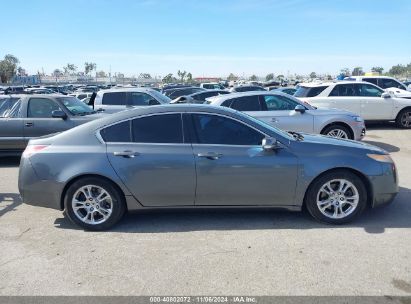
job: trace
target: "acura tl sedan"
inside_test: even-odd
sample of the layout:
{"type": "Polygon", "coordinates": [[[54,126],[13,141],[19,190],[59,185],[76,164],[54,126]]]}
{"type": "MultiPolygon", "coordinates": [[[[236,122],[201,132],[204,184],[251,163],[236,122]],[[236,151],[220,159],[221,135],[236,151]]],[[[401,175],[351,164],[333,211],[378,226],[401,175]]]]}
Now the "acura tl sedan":
{"type": "Polygon", "coordinates": [[[166,208],[243,207],[270,207],[297,211],[305,207],[315,219],[332,224],[342,224],[353,220],[366,208],[387,204],[393,200],[398,191],[398,182],[395,165],[387,152],[377,147],[354,141],[293,132],[287,133],[245,114],[228,108],[189,104],[185,105],[163,105],[138,108],[117,113],[85,124],[59,134],[31,140],[22,157],[19,174],[19,190],[24,202],[33,205],[63,210],[72,222],[88,230],[105,230],[118,222],[126,211],[166,208]]]}

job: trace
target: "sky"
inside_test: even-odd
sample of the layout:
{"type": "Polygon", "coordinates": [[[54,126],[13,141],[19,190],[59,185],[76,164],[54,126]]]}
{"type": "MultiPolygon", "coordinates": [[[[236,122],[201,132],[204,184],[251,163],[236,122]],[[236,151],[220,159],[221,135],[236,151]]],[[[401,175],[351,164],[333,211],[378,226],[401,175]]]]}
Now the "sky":
{"type": "Polygon", "coordinates": [[[20,61],[20,65],[32,74],[42,71],[49,73],[70,63],[74,63],[80,71],[84,69],[84,62],[96,62],[98,71],[124,74],[128,76],[137,76],[141,73],[149,73],[156,77],[183,70],[190,72],[196,77],[226,77],[231,73],[241,76],[276,74],[308,74],[312,72],[335,75],[343,68],[361,66],[367,72],[374,66],[381,66],[387,69],[396,64],[411,63],[411,0],[181,0],[0,0],[2,32],[0,47],[0,59],[6,54],[14,54],[20,61]]]}

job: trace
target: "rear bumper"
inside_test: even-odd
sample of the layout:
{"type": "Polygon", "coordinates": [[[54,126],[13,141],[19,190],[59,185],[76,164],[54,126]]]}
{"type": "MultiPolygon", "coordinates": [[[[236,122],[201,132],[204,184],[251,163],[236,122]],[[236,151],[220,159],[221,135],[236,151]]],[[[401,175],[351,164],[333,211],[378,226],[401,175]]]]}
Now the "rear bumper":
{"type": "Polygon", "coordinates": [[[60,210],[62,209],[60,200],[62,192],[64,188],[64,184],[53,181],[47,180],[41,180],[37,175],[33,168],[29,159],[23,157],[20,164],[18,186],[20,194],[24,203],[29,205],[38,206],[60,210]]]}

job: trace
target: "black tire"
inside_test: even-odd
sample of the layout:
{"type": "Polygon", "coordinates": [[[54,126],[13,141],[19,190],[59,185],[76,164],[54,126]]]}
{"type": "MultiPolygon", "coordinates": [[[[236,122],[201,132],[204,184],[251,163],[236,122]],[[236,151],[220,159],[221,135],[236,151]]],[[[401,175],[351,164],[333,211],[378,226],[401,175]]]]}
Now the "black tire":
{"type": "Polygon", "coordinates": [[[336,131],[340,130],[347,134],[348,139],[354,140],[353,132],[348,128],[342,125],[337,124],[333,124],[333,125],[328,126],[322,130],[321,134],[326,135],[327,135],[332,131],[336,131]]]}
{"type": "Polygon", "coordinates": [[[404,121],[406,115],[411,116],[411,108],[407,108],[400,111],[400,112],[397,116],[396,120],[395,121],[398,128],[406,129],[410,129],[411,127],[411,122],[409,122],[407,126],[407,124],[404,124],[403,119],[404,121]]]}
{"type": "MultiPolygon", "coordinates": [[[[304,204],[311,215],[318,221],[327,223],[332,224],[344,224],[352,221],[363,212],[366,207],[367,203],[367,191],[363,181],[356,175],[348,171],[344,170],[336,170],[325,174],[313,181],[306,193],[304,204]],[[352,183],[356,188],[358,192],[359,198],[356,208],[353,208],[352,212],[346,216],[341,218],[332,218],[325,215],[321,212],[317,204],[317,197],[323,185],[330,181],[339,179],[343,179],[348,181],[352,183]]],[[[329,210],[332,211],[336,208],[331,206],[329,210]]]]}
{"type": "MultiPolygon", "coordinates": [[[[124,196],[112,183],[102,178],[92,177],[85,177],[74,182],[68,189],[65,196],[64,201],[65,209],[65,213],[72,222],[86,230],[97,231],[107,230],[118,222],[123,216],[126,210],[126,206],[124,196]],[[111,209],[111,213],[105,221],[101,223],[93,224],[86,223],[81,220],[74,212],[72,204],[72,200],[77,191],[78,190],[87,185],[94,185],[100,187],[106,191],[110,196],[112,205],[111,209]]],[[[96,210],[95,214],[99,215],[96,210]]]]}

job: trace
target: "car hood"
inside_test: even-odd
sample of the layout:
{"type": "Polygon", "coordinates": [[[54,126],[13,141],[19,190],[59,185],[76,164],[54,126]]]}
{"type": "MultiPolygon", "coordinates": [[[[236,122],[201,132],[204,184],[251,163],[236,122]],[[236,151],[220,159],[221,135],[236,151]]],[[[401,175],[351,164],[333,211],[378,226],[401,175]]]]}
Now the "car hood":
{"type": "Polygon", "coordinates": [[[349,148],[365,150],[363,151],[367,152],[381,154],[389,154],[388,152],[378,147],[368,144],[364,142],[343,139],[339,139],[323,135],[310,134],[306,133],[300,133],[305,138],[301,142],[312,144],[318,144],[338,146],[349,148]]]}
{"type": "Polygon", "coordinates": [[[320,108],[319,106],[319,108],[312,110],[307,110],[307,114],[308,113],[314,116],[336,115],[341,115],[360,116],[356,114],[355,113],[344,110],[338,109],[333,109],[335,108],[330,109],[320,108]]]}
{"type": "Polygon", "coordinates": [[[409,91],[397,88],[388,88],[384,91],[388,92],[395,97],[411,99],[411,92],[409,91]]]}
{"type": "Polygon", "coordinates": [[[72,119],[77,120],[85,121],[89,121],[105,117],[108,117],[106,116],[111,114],[101,113],[96,113],[94,114],[87,115],[81,116],[72,116],[72,119]]]}

